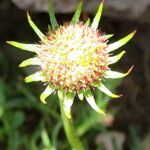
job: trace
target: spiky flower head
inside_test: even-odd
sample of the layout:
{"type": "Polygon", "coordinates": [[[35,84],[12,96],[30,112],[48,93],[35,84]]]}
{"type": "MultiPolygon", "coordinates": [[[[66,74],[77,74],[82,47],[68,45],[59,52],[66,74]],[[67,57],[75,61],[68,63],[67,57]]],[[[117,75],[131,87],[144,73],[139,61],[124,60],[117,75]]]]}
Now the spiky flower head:
{"type": "Polygon", "coordinates": [[[67,23],[60,26],[58,24],[54,12],[51,1],[49,3],[49,13],[51,24],[48,32],[45,36],[33,22],[28,13],[28,20],[30,25],[35,32],[40,38],[40,42],[37,44],[25,44],[13,41],[6,42],[18,48],[36,53],[36,57],[25,60],[21,63],[19,67],[25,67],[31,65],[39,65],[41,70],[25,78],[25,82],[41,81],[47,83],[47,87],[41,95],[40,98],[43,103],[46,103],[45,99],[51,94],[55,91],[57,91],[59,97],[64,103],[64,110],[68,118],[70,118],[70,110],[73,103],[74,97],[76,94],[81,101],[85,98],[92,108],[98,112],[104,114],[104,112],[97,106],[92,93],[92,89],[97,88],[102,92],[114,98],[120,97],[122,95],[117,95],[108,90],[103,83],[104,79],[111,78],[121,78],[129,74],[132,69],[132,66],[127,73],[119,73],[111,70],[110,65],[115,63],[124,55],[125,51],[123,51],[116,56],[112,56],[112,51],[116,50],[128,42],[134,35],[135,31],[118,41],[112,44],[108,44],[108,39],[113,35],[108,35],[101,32],[97,29],[98,27],[102,12],[103,6],[103,1],[100,5],[93,21],[91,24],[89,18],[86,23],[79,21],[80,16],[82,8],[82,1],[80,2],[74,15],[70,23],[67,23]]]}

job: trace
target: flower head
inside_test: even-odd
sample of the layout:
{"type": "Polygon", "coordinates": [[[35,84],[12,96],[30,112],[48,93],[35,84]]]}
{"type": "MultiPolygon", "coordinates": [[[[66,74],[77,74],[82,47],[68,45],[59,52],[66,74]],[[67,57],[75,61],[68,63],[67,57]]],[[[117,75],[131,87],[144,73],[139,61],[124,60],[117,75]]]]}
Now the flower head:
{"type": "Polygon", "coordinates": [[[45,99],[51,94],[57,90],[59,98],[64,100],[64,109],[66,114],[69,119],[70,115],[70,111],[75,95],[79,95],[78,96],[81,101],[85,97],[87,101],[91,106],[95,110],[100,113],[105,113],[97,106],[92,93],[92,89],[97,88],[104,93],[114,98],[120,97],[122,95],[117,95],[108,90],[103,83],[104,79],[111,78],[121,78],[129,74],[132,69],[132,66],[127,73],[119,73],[111,70],[110,65],[115,63],[124,55],[125,51],[123,51],[116,56],[112,56],[112,52],[128,42],[134,35],[135,31],[131,33],[122,39],[112,44],[108,44],[109,39],[113,35],[108,35],[101,32],[97,29],[98,27],[102,12],[103,6],[103,1],[100,5],[97,12],[95,18],[91,24],[89,18],[86,23],[79,21],[80,16],[82,8],[82,1],[80,2],[74,15],[71,22],[59,26],[55,17],[54,12],[51,1],[50,0],[49,7],[49,14],[51,23],[51,27],[46,35],[43,34],[33,22],[28,13],[28,20],[30,25],[35,32],[40,38],[40,42],[37,44],[25,44],[17,42],[12,41],[8,41],[7,43],[24,50],[30,51],[36,53],[36,57],[25,60],[21,63],[19,67],[25,67],[31,65],[39,65],[41,70],[25,78],[25,82],[41,81],[47,83],[47,87],[41,95],[40,98],[43,103],[46,103],[45,99]]]}

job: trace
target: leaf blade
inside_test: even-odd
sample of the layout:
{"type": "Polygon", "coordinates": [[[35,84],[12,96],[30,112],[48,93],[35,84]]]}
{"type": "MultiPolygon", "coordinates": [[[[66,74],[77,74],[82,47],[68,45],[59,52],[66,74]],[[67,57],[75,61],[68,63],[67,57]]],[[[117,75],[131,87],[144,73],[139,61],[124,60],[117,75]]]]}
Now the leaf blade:
{"type": "Polygon", "coordinates": [[[132,70],[134,66],[133,66],[125,73],[121,73],[114,71],[108,70],[106,73],[105,78],[109,78],[113,79],[122,78],[128,75],[132,70]]]}
{"type": "Polygon", "coordinates": [[[96,84],[94,86],[98,88],[100,91],[113,98],[118,98],[122,96],[123,95],[118,95],[114,94],[107,88],[101,83],[96,84]]]}
{"type": "Polygon", "coordinates": [[[108,62],[109,66],[111,64],[113,64],[119,61],[123,56],[126,52],[127,51],[123,51],[121,52],[115,56],[109,57],[109,64],[108,62]]]}
{"type": "Polygon", "coordinates": [[[28,12],[27,13],[27,17],[29,24],[38,36],[42,41],[46,38],[46,37],[35,24],[32,20],[28,12]]]}
{"type": "Polygon", "coordinates": [[[28,51],[32,52],[36,52],[36,50],[40,50],[41,49],[37,46],[39,45],[33,44],[27,44],[14,41],[6,41],[7,43],[17,48],[28,51]]]}
{"type": "Polygon", "coordinates": [[[135,31],[129,34],[123,38],[119,40],[118,41],[108,45],[107,50],[107,52],[111,52],[119,48],[124,45],[130,40],[132,39],[136,32],[136,29],[135,31]]]}
{"type": "Polygon", "coordinates": [[[86,92],[84,94],[85,97],[90,106],[97,112],[101,114],[105,115],[104,111],[100,109],[97,105],[93,96],[90,90],[86,90],[86,92]]]}
{"type": "Polygon", "coordinates": [[[43,104],[44,104],[48,103],[44,100],[49,96],[55,91],[55,87],[51,85],[48,85],[47,87],[40,96],[40,99],[43,104]]]}
{"type": "Polygon", "coordinates": [[[40,81],[44,82],[45,80],[45,79],[41,71],[40,71],[38,72],[37,72],[26,77],[25,80],[26,83],[33,82],[40,81]]]}
{"type": "Polygon", "coordinates": [[[55,14],[52,3],[52,0],[49,0],[49,16],[51,24],[53,30],[57,29],[59,26],[56,19],[55,14]]]}
{"type": "Polygon", "coordinates": [[[75,24],[78,23],[82,10],[83,4],[82,0],[81,0],[78,6],[77,7],[76,11],[71,21],[71,23],[75,24]]]}
{"type": "Polygon", "coordinates": [[[103,9],[104,1],[105,0],[103,0],[99,6],[98,10],[94,19],[91,26],[92,28],[97,29],[101,18],[103,9]]]}
{"type": "Polygon", "coordinates": [[[90,19],[89,17],[85,23],[86,26],[89,26],[90,24],[90,19]]]}
{"type": "Polygon", "coordinates": [[[19,66],[20,67],[25,67],[31,65],[40,65],[40,60],[36,57],[34,58],[30,58],[22,62],[19,66]]]}

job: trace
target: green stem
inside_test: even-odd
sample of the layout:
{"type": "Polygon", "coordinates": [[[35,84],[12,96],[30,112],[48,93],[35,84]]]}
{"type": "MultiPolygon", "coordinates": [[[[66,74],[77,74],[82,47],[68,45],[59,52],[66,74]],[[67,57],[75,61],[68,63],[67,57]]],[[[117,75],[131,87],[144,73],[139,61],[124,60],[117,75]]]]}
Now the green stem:
{"type": "Polygon", "coordinates": [[[66,117],[63,107],[63,100],[61,99],[59,100],[60,104],[60,108],[61,114],[62,119],[65,132],[68,140],[73,149],[74,150],[85,150],[79,139],[76,134],[74,127],[72,118],[70,118],[70,119],[66,117]]]}

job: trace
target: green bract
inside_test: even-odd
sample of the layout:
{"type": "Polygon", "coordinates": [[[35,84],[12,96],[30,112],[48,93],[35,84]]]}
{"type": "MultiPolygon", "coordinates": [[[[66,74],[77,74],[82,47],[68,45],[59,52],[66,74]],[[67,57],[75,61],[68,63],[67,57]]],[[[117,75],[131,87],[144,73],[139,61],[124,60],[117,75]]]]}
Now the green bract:
{"type": "Polygon", "coordinates": [[[55,91],[57,91],[59,99],[63,101],[63,105],[64,111],[67,117],[71,118],[70,112],[75,96],[78,96],[80,100],[86,99],[89,104],[93,109],[99,113],[105,114],[97,105],[95,101],[92,93],[92,89],[97,88],[102,92],[108,95],[113,98],[117,98],[121,96],[112,93],[104,84],[104,79],[110,78],[114,79],[124,77],[130,73],[133,67],[132,67],[125,73],[121,73],[112,71],[110,65],[115,63],[120,60],[125,53],[125,50],[115,56],[112,56],[112,52],[127,43],[134,35],[135,31],[126,36],[120,40],[109,45],[107,40],[113,36],[113,34],[103,34],[97,29],[101,18],[103,7],[103,1],[100,5],[96,14],[93,21],[90,24],[90,18],[84,23],[79,20],[82,9],[82,1],[80,2],[74,15],[70,23],[59,26],[56,19],[52,5],[51,0],[49,3],[49,13],[51,25],[49,27],[50,29],[46,35],[43,34],[33,22],[30,17],[28,13],[27,14],[28,21],[30,25],[40,39],[39,44],[26,44],[13,41],[8,41],[7,43],[21,49],[36,53],[36,57],[28,59],[22,62],[18,67],[25,67],[31,65],[40,65],[41,70],[25,78],[25,82],[32,82],[37,81],[46,82],[47,86],[43,93],[41,94],[40,98],[43,103],[46,103],[45,99],[51,94],[55,91]]]}

